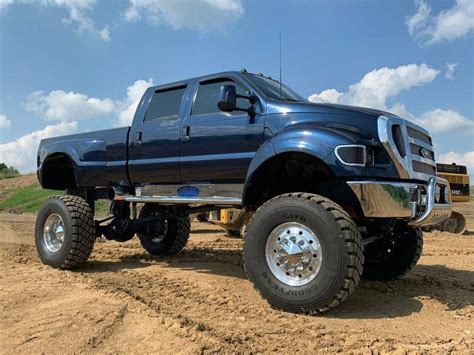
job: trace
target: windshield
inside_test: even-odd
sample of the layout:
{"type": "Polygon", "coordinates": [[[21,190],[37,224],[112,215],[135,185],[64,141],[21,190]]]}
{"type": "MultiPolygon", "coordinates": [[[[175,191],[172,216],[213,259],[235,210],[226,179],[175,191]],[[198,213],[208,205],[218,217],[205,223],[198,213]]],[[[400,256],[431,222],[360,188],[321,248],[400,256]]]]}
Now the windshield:
{"type": "Polygon", "coordinates": [[[256,75],[252,74],[247,74],[246,76],[267,98],[279,101],[287,101],[308,102],[305,98],[301,96],[285,85],[283,83],[281,86],[281,96],[280,93],[280,83],[271,79],[256,75]]]}

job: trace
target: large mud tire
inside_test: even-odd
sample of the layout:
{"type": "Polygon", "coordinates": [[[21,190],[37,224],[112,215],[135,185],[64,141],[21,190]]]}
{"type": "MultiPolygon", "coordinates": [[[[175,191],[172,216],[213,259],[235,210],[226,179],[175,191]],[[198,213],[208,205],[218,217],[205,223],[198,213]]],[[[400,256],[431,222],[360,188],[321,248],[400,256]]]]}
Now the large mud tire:
{"type": "Polygon", "coordinates": [[[35,229],[35,240],[38,254],[40,259],[43,263],[56,268],[65,269],[71,269],[79,266],[87,260],[92,252],[96,236],[95,231],[94,216],[89,204],[81,197],[69,195],[57,196],[49,198],[38,212],[35,229]]]}
{"type": "Polygon", "coordinates": [[[263,297],[275,308],[293,312],[312,314],[320,313],[332,309],[348,298],[359,282],[363,267],[363,254],[361,237],[356,225],[347,213],[337,204],[321,196],[307,193],[291,193],[278,196],[268,201],[256,211],[247,227],[244,245],[244,262],[249,278],[263,297]],[[320,263],[315,275],[311,274],[311,268],[307,268],[308,272],[304,285],[298,284],[299,275],[295,275],[295,282],[276,271],[271,254],[275,251],[268,248],[268,242],[274,240],[287,242],[285,237],[274,239],[275,230],[285,229],[287,225],[296,226],[295,231],[299,228],[305,232],[285,232],[292,238],[292,233],[310,236],[307,243],[299,239],[299,245],[319,244],[319,256],[315,251],[309,265],[321,255],[320,263]]]}
{"type": "MultiPolygon", "coordinates": [[[[150,225],[144,232],[138,234],[139,239],[144,249],[153,256],[166,255],[171,255],[179,253],[185,246],[189,238],[190,232],[190,220],[189,215],[177,213],[170,217],[150,225]]],[[[157,206],[150,204],[145,204],[141,211],[140,210],[139,218],[143,218],[160,213],[157,206]]]]}
{"type": "Polygon", "coordinates": [[[408,228],[390,244],[392,249],[389,254],[381,259],[381,260],[373,256],[377,256],[367,248],[365,252],[365,263],[362,277],[369,280],[388,281],[400,278],[410,272],[417,263],[422,253],[423,245],[423,234],[421,230],[416,228],[408,228]]]}

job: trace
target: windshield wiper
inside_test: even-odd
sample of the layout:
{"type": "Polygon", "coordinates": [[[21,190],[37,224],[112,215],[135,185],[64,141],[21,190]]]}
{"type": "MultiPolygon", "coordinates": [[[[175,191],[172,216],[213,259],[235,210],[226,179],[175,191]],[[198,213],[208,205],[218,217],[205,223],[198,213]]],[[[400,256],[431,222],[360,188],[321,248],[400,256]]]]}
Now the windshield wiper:
{"type": "Polygon", "coordinates": [[[295,102],[299,102],[299,100],[290,98],[281,98],[280,101],[284,101],[295,102]]]}

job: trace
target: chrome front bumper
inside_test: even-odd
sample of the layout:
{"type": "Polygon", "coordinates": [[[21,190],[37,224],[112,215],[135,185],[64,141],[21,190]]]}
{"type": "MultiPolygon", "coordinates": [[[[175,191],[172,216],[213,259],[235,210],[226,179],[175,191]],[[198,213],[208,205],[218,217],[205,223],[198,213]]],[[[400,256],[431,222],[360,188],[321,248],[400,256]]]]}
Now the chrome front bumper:
{"type": "Polygon", "coordinates": [[[348,184],[358,198],[365,217],[373,218],[400,218],[409,220],[409,224],[415,226],[426,226],[439,224],[447,219],[451,216],[452,211],[451,192],[448,180],[437,177],[431,177],[427,184],[393,182],[371,181],[349,181],[348,184]]]}

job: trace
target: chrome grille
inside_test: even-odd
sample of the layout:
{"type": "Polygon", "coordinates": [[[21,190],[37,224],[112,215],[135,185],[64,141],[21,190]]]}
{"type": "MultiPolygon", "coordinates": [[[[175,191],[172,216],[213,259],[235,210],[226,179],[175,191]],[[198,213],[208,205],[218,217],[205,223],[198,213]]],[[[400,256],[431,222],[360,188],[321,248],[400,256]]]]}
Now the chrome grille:
{"type": "Polygon", "coordinates": [[[407,126],[407,132],[410,137],[417,139],[431,146],[432,145],[432,141],[430,136],[421,132],[418,130],[409,126],[407,126]]]}
{"type": "Polygon", "coordinates": [[[434,166],[421,162],[417,161],[413,161],[412,164],[413,169],[416,173],[417,172],[430,175],[436,175],[436,170],[434,166]]]}
{"type": "Polygon", "coordinates": [[[409,121],[396,117],[390,117],[380,116],[378,122],[378,127],[379,137],[393,161],[401,178],[422,180],[427,181],[431,177],[436,175],[436,167],[435,156],[430,135],[426,130],[409,121]]]}
{"type": "MultiPolygon", "coordinates": [[[[423,147],[420,146],[412,143],[411,145],[410,143],[410,148],[412,155],[417,155],[422,156],[421,150],[422,152],[423,147]]],[[[430,150],[425,148],[427,153],[428,153],[428,159],[435,160],[434,153],[434,152],[430,150]]]]}

